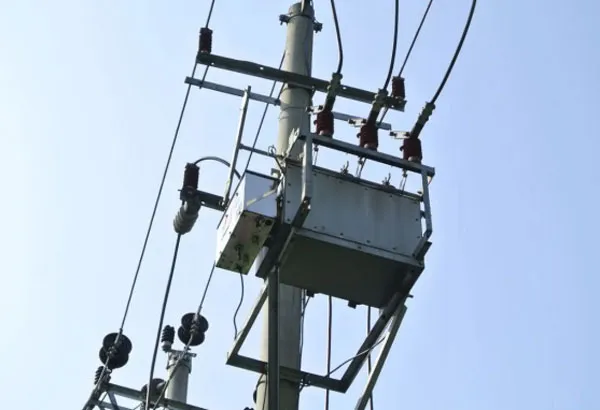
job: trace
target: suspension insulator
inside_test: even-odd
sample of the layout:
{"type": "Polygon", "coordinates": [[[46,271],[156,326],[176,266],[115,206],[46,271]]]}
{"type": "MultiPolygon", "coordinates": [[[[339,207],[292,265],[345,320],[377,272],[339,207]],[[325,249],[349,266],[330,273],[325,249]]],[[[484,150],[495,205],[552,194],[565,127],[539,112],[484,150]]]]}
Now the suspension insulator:
{"type": "Polygon", "coordinates": [[[185,167],[183,182],[182,189],[185,190],[198,190],[199,173],[199,167],[192,163],[187,163],[185,167]]]}
{"type": "Polygon", "coordinates": [[[314,121],[316,128],[315,132],[319,135],[328,136],[333,136],[334,132],[334,118],[333,113],[329,110],[323,110],[318,112],[314,121]]]}
{"type": "Polygon", "coordinates": [[[405,81],[403,77],[393,77],[392,80],[392,85],[391,96],[399,99],[404,100],[406,96],[405,91],[405,81]]]}
{"type": "Polygon", "coordinates": [[[110,372],[108,369],[104,371],[104,366],[100,366],[96,369],[94,379],[94,385],[97,385],[103,372],[103,370],[105,375],[103,379],[107,382],[111,381],[110,380],[110,372]]]}
{"type": "Polygon", "coordinates": [[[200,31],[199,44],[199,52],[202,53],[206,53],[208,54],[212,52],[212,37],[213,31],[207,27],[203,27],[200,31]]]}
{"type": "Polygon", "coordinates": [[[377,150],[378,146],[378,130],[375,124],[368,121],[365,125],[361,126],[360,131],[357,135],[359,139],[359,146],[365,148],[373,150],[377,150]]]}
{"type": "Polygon", "coordinates": [[[123,334],[119,335],[118,333],[110,333],[104,337],[102,344],[104,348],[109,349],[112,347],[114,347],[120,351],[127,354],[131,353],[132,349],[132,344],[129,338],[123,334]],[[118,337],[118,342],[116,341],[118,337]]]}
{"type": "Polygon", "coordinates": [[[184,314],[181,320],[181,325],[178,330],[177,334],[181,342],[187,345],[193,346],[197,346],[203,343],[205,339],[205,333],[208,329],[209,325],[207,319],[201,315],[197,315],[193,313],[184,314]]]}
{"type": "Polygon", "coordinates": [[[422,152],[422,147],[420,139],[415,137],[408,137],[403,140],[403,144],[400,149],[403,153],[403,159],[413,162],[417,163],[421,163],[423,155],[422,152]]]}
{"type": "Polygon", "coordinates": [[[107,368],[109,370],[120,368],[127,364],[132,347],[132,343],[124,334],[112,333],[106,336],[103,340],[103,345],[99,352],[99,359],[107,368]]]}
{"type": "Polygon", "coordinates": [[[162,350],[166,352],[170,351],[174,342],[175,334],[175,328],[171,326],[168,325],[163,328],[161,336],[162,350]]]}

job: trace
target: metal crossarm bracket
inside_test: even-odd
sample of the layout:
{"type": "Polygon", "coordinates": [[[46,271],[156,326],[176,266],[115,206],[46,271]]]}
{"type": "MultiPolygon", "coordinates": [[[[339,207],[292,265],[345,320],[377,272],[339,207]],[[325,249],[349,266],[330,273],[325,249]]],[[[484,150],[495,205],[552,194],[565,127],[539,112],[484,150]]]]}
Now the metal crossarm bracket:
{"type": "MultiPolygon", "coordinates": [[[[387,306],[382,310],[378,319],[353,358],[340,380],[327,375],[320,375],[305,371],[282,366],[279,367],[280,378],[296,383],[317,387],[343,393],[347,391],[359,373],[369,353],[381,342],[381,338],[390,321],[394,317],[394,313],[402,304],[405,298],[398,294],[392,298],[387,306]]],[[[267,280],[262,288],[256,301],[243,327],[237,336],[227,357],[226,364],[258,373],[267,374],[267,362],[242,355],[239,353],[267,298],[269,284],[267,280]]],[[[393,343],[394,335],[387,335],[386,343],[393,343]]]]}
{"type": "MultiPolygon", "coordinates": [[[[424,174],[426,177],[431,178],[435,175],[435,169],[431,167],[402,159],[391,155],[368,149],[336,139],[311,133],[311,137],[313,144],[329,148],[390,166],[420,174],[424,174]]],[[[298,133],[292,135],[288,152],[293,152],[297,149],[296,144],[305,141],[308,136],[298,133]]]]}
{"type": "MultiPolygon", "coordinates": [[[[329,85],[328,81],[266,66],[247,61],[233,59],[213,54],[200,53],[197,58],[197,63],[243,74],[250,75],[270,80],[286,83],[316,91],[327,93],[329,85]]],[[[341,97],[369,104],[371,105],[377,93],[343,85],[340,85],[337,95],[341,97]]],[[[383,104],[391,109],[399,111],[404,111],[405,101],[388,96],[383,99],[383,104]]]]}
{"type": "MultiPolygon", "coordinates": [[[[95,404],[103,409],[120,410],[129,410],[124,407],[117,405],[115,396],[116,396],[140,402],[146,399],[140,390],[131,389],[127,387],[109,383],[105,389],[109,397],[110,402],[97,401],[95,404]]],[[[162,406],[169,408],[171,410],[206,410],[206,409],[174,400],[163,398],[160,402],[162,406]]]]}
{"type": "MultiPolygon", "coordinates": [[[[273,105],[274,106],[281,106],[281,101],[277,98],[253,92],[247,92],[244,90],[207,81],[202,81],[198,79],[190,77],[186,77],[185,82],[186,84],[226,94],[243,98],[246,95],[251,100],[273,105]]],[[[346,122],[353,124],[366,120],[358,116],[332,111],[333,117],[337,120],[346,122]]],[[[386,131],[391,131],[392,127],[390,123],[382,122],[377,122],[378,129],[379,128],[386,131]]],[[[323,109],[323,106],[318,106],[309,108],[309,112],[317,112],[323,109]]]]}

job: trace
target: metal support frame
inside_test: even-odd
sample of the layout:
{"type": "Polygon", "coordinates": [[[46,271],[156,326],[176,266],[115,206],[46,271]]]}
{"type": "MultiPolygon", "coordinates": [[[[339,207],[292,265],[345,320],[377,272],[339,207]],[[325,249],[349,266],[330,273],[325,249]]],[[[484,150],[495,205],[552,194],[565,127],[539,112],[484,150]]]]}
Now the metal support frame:
{"type": "MultiPolygon", "coordinates": [[[[109,398],[109,402],[96,400],[93,404],[103,409],[120,410],[128,410],[128,409],[119,405],[116,399],[116,396],[136,401],[141,401],[145,400],[145,395],[142,394],[141,390],[137,390],[120,385],[108,383],[102,390],[101,393],[106,392],[109,398]]],[[[160,402],[162,406],[167,407],[171,410],[207,410],[203,408],[178,401],[164,398],[160,402]]]]}
{"type": "MultiPolygon", "coordinates": [[[[330,82],[324,80],[263,65],[247,61],[238,60],[213,54],[199,53],[197,57],[197,63],[217,68],[279,82],[286,83],[291,85],[325,93],[327,93],[330,82]]],[[[365,103],[370,104],[376,99],[377,93],[344,85],[341,85],[337,91],[337,96],[365,103]]],[[[390,109],[398,111],[404,111],[406,101],[389,96],[387,96],[381,99],[382,104],[390,109]]]]}
{"type": "Polygon", "coordinates": [[[372,393],[394,341],[407,309],[405,305],[401,304],[397,309],[392,320],[381,349],[374,366],[369,375],[367,382],[363,391],[355,406],[355,410],[364,410],[366,407],[371,397],[372,393]]]}
{"type": "Polygon", "coordinates": [[[242,100],[241,111],[236,136],[235,149],[234,149],[231,162],[223,198],[223,204],[226,208],[229,202],[233,179],[236,169],[237,161],[239,152],[238,148],[242,141],[243,134],[249,103],[249,94],[251,90],[251,86],[248,86],[246,90],[244,90],[242,100]]]}
{"type": "MultiPolygon", "coordinates": [[[[198,79],[190,77],[186,77],[185,82],[187,84],[230,95],[241,97],[243,98],[246,94],[244,90],[220,84],[207,81],[202,81],[198,79]]],[[[251,92],[247,93],[248,99],[276,106],[281,106],[281,101],[277,98],[272,97],[257,93],[251,92]]],[[[367,120],[357,116],[351,115],[338,112],[332,111],[333,116],[337,120],[346,122],[350,124],[356,124],[367,120]]],[[[381,129],[387,131],[391,131],[393,126],[389,123],[383,122],[376,124],[381,129]]],[[[308,108],[312,113],[320,110],[322,106],[308,108]]]]}
{"type": "MultiPolygon", "coordinates": [[[[366,337],[341,378],[337,379],[328,375],[321,375],[301,370],[292,369],[285,366],[279,366],[280,377],[292,382],[334,391],[344,393],[349,389],[365,363],[367,356],[377,344],[382,343],[382,335],[397,311],[403,304],[406,297],[397,293],[390,301],[388,305],[380,311],[380,315],[369,333],[366,337]]],[[[268,374],[269,368],[266,362],[243,355],[239,353],[253,326],[267,298],[276,286],[270,286],[269,281],[274,280],[271,275],[262,288],[247,319],[235,340],[227,358],[226,364],[261,374],[268,374]]],[[[384,344],[392,344],[396,334],[389,331],[384,344]]]]}
{"type": "Polygon", "coordinates": [[[391,155],[368,149],[336,139],[312,133],[308,136],[300,133],[299,130],[295,130],[292,134],[290,138],[292,140],[289,148],[288,153],[293,151],[296,144],[300,142],[305,142],[309,137],[313,144],[329,148],[386,165],[408,171],[420,174],[424,174],[427,178],[433,178],[435,175],[435,168],[413,162],[391,155]]]}

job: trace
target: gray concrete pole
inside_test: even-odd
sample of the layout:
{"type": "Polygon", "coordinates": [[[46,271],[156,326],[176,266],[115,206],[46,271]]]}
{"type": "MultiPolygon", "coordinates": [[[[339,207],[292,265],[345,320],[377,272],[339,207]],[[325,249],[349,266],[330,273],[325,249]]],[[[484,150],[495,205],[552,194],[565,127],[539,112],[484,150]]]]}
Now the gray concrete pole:
{"type": "Polygon", "coordinates": [[[169,353],[167,367],[169,384],[165,393],[165,397],[168,399],[175,400],[183,403],[187,403],[187,395],[189,374],[191,373],[191,359],[190,355],[180,352],[173,351],[169,353]]]}
{"type": "MultiPolygon", "coordinates": [[[[312,60],[312,51],[314,27],[314,11],[310,1],[304,1],[290,6],[288,16],[286,46],[286,50],[283,70],[311,76],[312,60]]],[[[301,349],[300,342],[301,328],[302,294],[300,289],[280,284],[279,291],[279,311],[280,319],[279,340],[279,361],[280,365],[292,368],[300,368],[301,360],[301,349]]],[[[280,97],[281,103],[281,110],[279,120],[279,131],[276,146],[278,153],[284,153],[288,147],[288,138],[293,129],[299,128],[304,132],[310,131],[310,117],[305,109],[311,104],[311,95],[309,90],[285,85],[280,97]]],[[[280,409],[268,409],[268,390],[265,378],[261,376],[257,388],[256,410],[297,410],[299,405],[299,386],[286,380],[281,379],[279,384],[280,388],[279,395],[280,409]]],[[[269,334],[268,327],[268,309],[269,303],[265,303],[263,314],[265,318],[265,324],[262,337],[262,345],[261,358],[266,361],[268,357],[269,334]]]]}

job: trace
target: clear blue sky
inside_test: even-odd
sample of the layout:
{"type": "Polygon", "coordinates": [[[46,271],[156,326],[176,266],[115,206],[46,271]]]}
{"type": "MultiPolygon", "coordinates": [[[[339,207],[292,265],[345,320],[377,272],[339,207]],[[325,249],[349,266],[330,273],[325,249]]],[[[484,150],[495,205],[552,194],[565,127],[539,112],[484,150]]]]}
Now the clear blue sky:
{"type": "MultiPolygon", "coordinates": [[[[375,394],[375,409],[505,410],[510,409],[600,409],[597,393],[600,339],[595,308],[600,282],[594,231],[598,230],[598,141],[594,118],[598,115],[600,34],[594,29],[600,9],[593,1],[525,1],[480,2],[469,37],[454,72],[423,135],[425,160],[439,172],[432,186],[435,231],[426,271],[414,290],[407,316],[375,394]]],[[[197,47],[197,31],[205,20],[209,1],[22,1],[0,2],[0,185],[4,194],[0,206],[2,295],[0,353],[3,405],[7,408],[80,408],[89,393],[103,335],[117,330],[162,169],[197,47]]],[[[232,97],[194,90],[125,332],[135,344],[129,364],[114,374],[114,382],[138,388],[146,383],[159,310],[175,237],[171,227],[184,163],[204,155],[230,156],[240,101],[232,97]]],[[[232,315],[239,300],[239,277],[219,270],[204,309],[211,324],[206,343],[196,351],[189,402],[214,410],[250,407],[256,375],[225,366],[225,354],[233,336],[232,315]]],[[[214,53],[276,65],[283,49],[284,30],[276,16],[287,11],[287,1],[239,2],[217,0],[213,19],[214,53]]],[[[407,113],[388,116],[397,129],[408,128],[439,83],[462,29],[470,1],[437,1],[406,71],[408,102],[407,113]]],[[[373,90],[381,86],[389,63],[393,1],[368,2],[352,0],[338,4],[346,54],[345,83],[373,90]]],[[[214,254],[217,214],[205,210],[195,230],[183,242],[166,321],[175,325],[183,313],[195,310],[214,254]]],[[[364,309],[351,310],[340,304],[335,313],[336,364],[352,354],[364,332],[364,309]]],[[[315,39],[314,75],[325,78],[334,70],[337,56],[329,2],[316,0],[316,12],[325,29],[315,39]]],[[[322,297],[309,305],[305,359],[307,368],[322,371],[325,361],[325,307],[322,297]]],[[[402,1],[400,47],[403,56],[426,1],[402,1]]],[[[213,70],[208,79],[267,92],[270,84],[213,70]]],[[[221,165],[209,165],[202,170],[201,188],[219,193],[225,178],[221,165]]],[[[276,112],[272,111],[259,144],[264,148],[275,140],[276,112]]],[[[324,393],[306,388],[302,408],[321,408],[324,393]]],[[[247,278],[243,319],[259,287],[258,279],[247,278]]],[[[246,139],[252,138],[262,106],[251,105],[246,139]]],[[[332,408],[352,408],[355,397],[335,395],[332,408]]],[[[339,124],[336,137],[355,142],[354,130],[339,124]]],[[[337,107],[353,113],[367,113],[368,106],[344,104],[337,107]]],[[[397,153],[397,142],[382,139],[382,150],[397,153]]],[[[381,180],[388,170],[371,167],[368,175],[381,180]]],[[[248,344],[247,353],[258,354],[256,334],[248,344]]],[[[341,160],[322,161],[322,166],[341,167],[341,160]]],[[[164,356],[160,356],[157,376],[164,376],[164,356]]]]}

